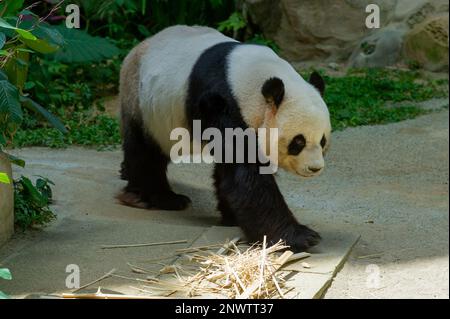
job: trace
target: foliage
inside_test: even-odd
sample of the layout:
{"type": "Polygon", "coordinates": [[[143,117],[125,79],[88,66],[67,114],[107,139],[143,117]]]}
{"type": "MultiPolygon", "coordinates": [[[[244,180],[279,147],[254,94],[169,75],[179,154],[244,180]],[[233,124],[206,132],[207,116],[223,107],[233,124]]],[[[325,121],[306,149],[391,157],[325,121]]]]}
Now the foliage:
{"type": "Polygon", "coordinates": [[[21,123],[23,118],[23,107],[38,114],[54,125],[63,132],[66,131],[64,126],[58,119],[29,97],[23,91],[28,72],[28,63],[31,53],[48,53],[55,52],[59,47],[62,42],[57,32],[52,30],[36,16],[29,11],[20,11],[24,1],[19,1],[5,0],[0,8],[0,27],[1,41],[0,64],[3,68],[0,71],[0,150],[11,142],[14,135],[21,123]],[[28,22],[23,20],[24,14],[31,18],[28,22]]]}
{"type": "Polygon", "coordinates": [[[228,19],[223,21],[219,23],[217,30],[221,32],[229,33],[231,32],[235,33],[247,27],[247,23],[242,14],[243,13],[237,12],[233,12],[228,19]]]}
{"type": "Polygon", "coordinates": [[[82,11],[82,24],[89,33],[93,35],[107,36],[112,38],[133,39],[138,36],[140,40],[154,34],[166,27],[178,24],[195,25],[203,25],[216,26],[218,22],[226,19],[235,10],[235,1],[231,0],[173,0],[169,1],[165,0],[104,0],[100,1],[84,0],[73,0],[71,2],[79,5],[82,11]]]}
{"type": "Polygon", "coordinates": [[[15,216],[15,222],[17,226],[24,230],[32,227],[44,225],[54,219],[56,217],[49,208],[52,200],[52,193],[50,185],[55,185],[49,179],[42,177],[38,177],[34,185],[29,178],[23,176],[19,179],[14,181],[14,194],[15,216]]]}
{"type": "Polygon", "coordinates": [[[352,126],[381,124],[408,119],[427,112],[417,107],[414,103],[437,97],[443,97],[447,95],[440,86],[441,82],[421,79],[419,72],[381,69],[350,70],[345,77],[335,77],[325,76],[327,87],[324,98],[329,108],[332,121],[333,129],[341,129],[352,126]],[[399,106],[387,107],[386,102],[396,102],[411,101],[411,106],[399,106]]]}
{"type": "MultiPolygon", "coordinates": [[[[12,276],[10,270],[6,268],[0,268],[0,279],[8,280],[12,280],[12,276]]],[[[0,292],[0,299],[7,299],[9,298],[6,294],[1,291],[0,292]]],[[[1,6],[0,9],[1,11],[1,6]]]]}
{"type": "Polygon", "coordinates": [[[6,173],[2,172],[0,172],[0,183],[9,184],[10,184],[10,180],[8,175],[6,173]]]}
{"type": "Polygon", "coordinates": [[[114,57],[120,53],[120,51],[112,42],[105,38],[91,36],[87,32],[74,29],[67,28],[63,25],[60,25],[54,28],[64,37],[64,44],[61,49],[53,55],[55,60],[67,63],[88,62],[95,62],[114,57]]]}
{"type": "Polygon", "coordinates": [[[113,95],[117,93],[118,79],[120,67],[120,58],[116,58],[94,63],[74,63],[68,64],[39,58],[35,58],[30,69],[30,76],[26,86],[30,95],[34,96],[39,103],[45,103],[49,110],[56,113],[61,116],[80,110],[87,110],[93,108],[102,108],[100,101],[103,97],[113,95]]]}
{"type": "Polygon", "coordinates": [[[53,128],[43,127],[24,129],[17,132],[14,142],[14,146],[18,147],[31,146],[42,146],[58,148],[65,147],[73,145],[95,146],[101,150],[113,146],[118,145],[120,141],[119,125],[118,120],[107,115],[101,114],[91,115],[87,112],[76,112],[71,115],[63,118],[66,124],[70,129],[68,134],[62,134],[53,128]]]}
{"type": "MultiPolygon", "coordinates": [[[[107,39],[93,37],[82,31],[74,29],[69,29],[64,26],[53,26],[46,22],[27,8],[23,9],[24,1],[5,0],[0,7],[0,64],[3,68],[0,72],[0,147],[10,144],[17,129],[22,124],[23,116],[23,107],[40,115],[63,133],[67,132],[66,128],[60,121],[37,102],[30,98],[28,90],[34,87],[33,81],[27,81],[28,73],[30,66],[30,53],[51,54],[54,60],[66,62],[96,62],[119,55],[120,50],[107,39]]],[[[74,87],[72,97],[85,87],[74,87]]],[[[41,87],[46,87],[49,83],[44,83],[41,87]]],[[[41,99],[41,103],[46,103],[45,99],[41,99]]],[[[56,6],[51,12],[58,10],[56,6]]]]}

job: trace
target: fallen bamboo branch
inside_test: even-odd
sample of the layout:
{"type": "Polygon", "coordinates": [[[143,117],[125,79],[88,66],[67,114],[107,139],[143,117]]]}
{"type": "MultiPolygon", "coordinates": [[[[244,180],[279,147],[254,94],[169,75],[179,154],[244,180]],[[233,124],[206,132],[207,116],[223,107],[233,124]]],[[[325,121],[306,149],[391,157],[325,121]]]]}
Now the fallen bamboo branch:
{"type": "MultiPolygon", "coordinates": [[[[289,259],[293,254],[293,252],[291,251],[286,251],[279,257],[278,257],[274,263],[274,268],[272,271],[271,276],[277,272],[289,259]]],[[[261,281],[255,281],[253,285],[244,290],[245,291],[236,298],[240,299],[247,299],[259,288],[260,282],[261,281]]],[[[276,287],[279,283],[275,283],[276,287]]]]}
{"type": "Polygon", "coordinates": [[[116,270],[117,269],[113,269],[104,275],[95,280],[76,289],[72,291],[73,293],[81,290],[90,286],[103,280],[112,276],[116,270]]]}
{"type": "Polygon", "coordinates": [[[231,245],[237,243],[240,239],[240,237],[235,237],[230,241],[223,245],[216,253],[218,255],[222,255],[225,251],[229,250],[231,245]]]}
{"type": "Polygon", "coordinates": [[[157,296],[159,297],[151,296],[127,295],[117,294],[106,294],[102,293],[100,287],[96,293],[74,294],[76,293],[65,293],[61,294],[61,297],[65,299],[162,299],[165,297],[157,296]]]}
{"type": "Polygon", "coordinates": [[[311,256],[311,254],[306,252],[303,252],[294,254],[292,256],[291,255],[287,261],[287,263],[298,260],[306,258],[311,256]]]}
{"type": "Polygon", "coordinates": [[[101,248],[104,249],[126,248],[142,247],[153,246],[166,245],[177,244],[186,243],[189,241],[185,240],[178,240],[178,241],[158,242],[149,243],[139,244],[134,244],[114,245],[102,245],[101,248]]]}
{"type": "Polygon", "coordinates": [[[209,250],[214,248],[218,248],[223,246],[223,244],[211,244],[213,245],[209,245],[193,247],[181,249],[177,249],[176,252],[178,254],[183,254],[195,252],[205,250],[209,250]]]}

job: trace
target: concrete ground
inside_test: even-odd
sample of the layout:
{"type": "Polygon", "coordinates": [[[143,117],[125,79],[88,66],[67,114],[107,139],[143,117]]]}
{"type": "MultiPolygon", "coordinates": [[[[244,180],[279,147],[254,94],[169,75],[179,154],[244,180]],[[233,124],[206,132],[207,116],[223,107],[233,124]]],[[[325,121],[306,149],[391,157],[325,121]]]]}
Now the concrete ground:
{"type": "MultiPolygon", "coordinates": [[[[340,234],[347,237],[361,235],[361,239],[353,250],[348,261],[336,277],[326,294],[325,298],[449,298],[449,267],[448,180],[449,176],[448,111],[444,110],[403,122],[387,125],[352,128],[334,134],[325,172],[315,179],[301,180],[284,172],[278,172],[279,185],[289,205],[300,220],[323,234],[340,234]]],[[[0,249],[0,265],[12,268],[14,281],[0,283],[1,290],[18,297],[31,293],[65,291],[66,266],[73,263],[81,267],[81,283],[90,281],[115,268],[124,273],[128,270],[126,262],[143,265],[148,269],[161,269],[160,265],[148,264],[151,258],[171,255],[175,249],[181,248],[196,240],[205,230],[219,222],[210,176],[211,167],[207,165],[172,165],[169,171],[175,190],[191,197],[194,206],[183,212],[149,211],[123,207],[114,203],[111,197],[124,184],[116,177],[121,158],[121,151],[101,152],[79,148],[60,150],[29,148],[14,152],[28,161],[28,167],[24,173],[28,175],[37,174],[47,176],[56,183],[54,190],[56,201],[54,208],[58,215],[58,220],[44,230],[15,235],[14,239],[0,249]],[[100,250],[100,244],[140,243],[187,238],[188,244],[116,250],[100,250]]],[[[108,286],[119,290],[130,283],[117,278],[108,279],[108,286]]],[[[16,176],[22,172],[16,169],[16,176]]]]}

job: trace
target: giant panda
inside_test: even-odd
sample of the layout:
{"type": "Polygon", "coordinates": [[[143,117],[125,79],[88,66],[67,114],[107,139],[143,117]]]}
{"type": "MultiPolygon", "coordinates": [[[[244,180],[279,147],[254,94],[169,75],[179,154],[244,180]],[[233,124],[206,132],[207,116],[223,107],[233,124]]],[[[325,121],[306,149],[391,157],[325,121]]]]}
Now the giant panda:
{"type": "MultiPolygon", "coordinates": [[[[302,78],[289,63],[277,56],[270,48],[259,45],[241,43],[207,27],[174,26],[163,30],[135,47],[124,60],[120,76],[121,128],[124,157],[121,168],[121,177],[129,182],[117,197],[122,204],[141,208],[171,210],[184,210],[190,203],[190,198],[173,192],[166,176],[170,150],[174,143],[169,137],[172,130],[179,127],[191,129],[193,120],[201,120],[203,125],[216,127],[222,130],[227,127],[236,128],[278,128],[278,166],[301,177],[315,177],[324,170],[324,154],[329,145],[331,128],[329,113],[322,96],[325,86],[323,79],[315,72],[307,82],[302,78]]],[[[265,235],[268,241],[275,242],[281,239],[295,251],[303,251],[319,242],[320,236],[317,232],[298,222],[288,207],[278,187],[273,174],[260,174],[258,168],[261,163],[216,163],[213,174],[215,190],[223,225],[239,225],[250,242],[261,241],[265,235]]]]}

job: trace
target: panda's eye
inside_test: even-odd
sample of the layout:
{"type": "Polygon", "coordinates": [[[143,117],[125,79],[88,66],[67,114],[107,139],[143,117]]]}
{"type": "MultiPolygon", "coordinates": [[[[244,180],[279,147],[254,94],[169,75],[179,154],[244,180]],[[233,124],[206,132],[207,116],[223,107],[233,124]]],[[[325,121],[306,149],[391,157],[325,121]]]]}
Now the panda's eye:
{"type": "Polygon", "coordinates": [[[298,155],[306,145],[306,141],[303,135],[301,133],[293,138],[288,147],[288,154],[291,155],[298,155]]]}
{"type": "Polygon", "coordinates": [[[320,142],[321,147],[324,148],[327,142],[325,135],[324,134],[320,142]]]}

